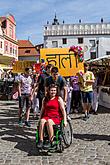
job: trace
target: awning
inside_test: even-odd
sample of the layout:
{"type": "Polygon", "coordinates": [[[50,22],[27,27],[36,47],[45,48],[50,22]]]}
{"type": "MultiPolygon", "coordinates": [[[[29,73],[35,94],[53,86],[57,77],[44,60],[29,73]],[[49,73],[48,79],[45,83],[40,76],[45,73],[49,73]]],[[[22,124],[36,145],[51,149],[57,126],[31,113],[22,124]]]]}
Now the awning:
{"type": "Polygon", "coordinates": [[[106,55],[95,59],[92,59],[86,62],[89,62],[87,63],[94,62],[102,60],[110,60],[110,55],[106,55]]]}
{"type": "Polygon", "coordinates": [[[0,64],[0,68],[1,70],[5,69],[9,70],[7,69],[12,69],[12,67],[8,65],[2,64],[0,64]]]}

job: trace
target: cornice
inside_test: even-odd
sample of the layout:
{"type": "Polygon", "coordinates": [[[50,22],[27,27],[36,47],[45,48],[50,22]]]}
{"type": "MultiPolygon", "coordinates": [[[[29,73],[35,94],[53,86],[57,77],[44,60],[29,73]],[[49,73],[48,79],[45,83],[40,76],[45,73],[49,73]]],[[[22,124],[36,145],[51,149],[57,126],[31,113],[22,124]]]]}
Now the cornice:
{"type": "Polygon", "coordinates": [[[4,38],[11,42],[12,42],[17,45],[18,45],[18,41],[16,40],[11,39],[11,38],[6,35],[4,35],[4,38]]]}

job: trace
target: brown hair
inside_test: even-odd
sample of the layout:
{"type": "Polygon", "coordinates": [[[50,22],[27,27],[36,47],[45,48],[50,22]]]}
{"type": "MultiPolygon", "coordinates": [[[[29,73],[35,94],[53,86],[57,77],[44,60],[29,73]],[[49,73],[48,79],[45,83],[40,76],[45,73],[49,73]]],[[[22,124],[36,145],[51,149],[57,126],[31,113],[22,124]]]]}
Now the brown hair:
{"type": "Polygon", "coordinates": [[[50,89],[52,88],[56,88],[56,92],[57,90],[56,95],[57,96],[59,96],[58,86],[56,84],[52,84],[50,85],[49,85],[47,93],[44,99],[44,102],[47,102],[50,98],[50,89]]]}

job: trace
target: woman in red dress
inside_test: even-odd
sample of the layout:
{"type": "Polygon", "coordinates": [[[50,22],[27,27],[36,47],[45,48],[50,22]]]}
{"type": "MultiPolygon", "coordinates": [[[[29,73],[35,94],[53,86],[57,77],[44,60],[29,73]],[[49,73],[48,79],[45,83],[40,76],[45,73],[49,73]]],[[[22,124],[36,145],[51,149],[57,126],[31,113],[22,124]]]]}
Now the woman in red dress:
{"type": "Polygon", "coordinates": [[[52,142],[54,135],[53,125],[60,124],[62,119],[64,119],[64,126],[68,125],[67,124],[67,121],[65,108],[63,100],[59,95],[58,97],[58,87],[54,84],[53,84],[49,86],[49,89],[47,95],[43,100],[41,112],[40,117],[39,135],[40,140],[37,146],[39,147],[37,148],[42,148],[43,146],[43,134],[44,126],[46,123],[47,129],[49,136],[50,143],[52,142]]]}

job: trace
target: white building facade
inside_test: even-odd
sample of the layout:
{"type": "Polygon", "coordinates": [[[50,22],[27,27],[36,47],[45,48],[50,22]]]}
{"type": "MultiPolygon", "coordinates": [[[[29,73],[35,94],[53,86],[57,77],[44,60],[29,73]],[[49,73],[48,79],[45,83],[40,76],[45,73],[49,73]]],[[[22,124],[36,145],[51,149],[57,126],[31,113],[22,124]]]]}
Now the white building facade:
{"type": "Polygon", "coordinates": [[[59,24],[59,23],[55,16],[54,22],[52,25],[48,23],[44,27],[44,48],[50,48],[61,47],[59,48],[69,47],[73,45],[82,47],[84,51],[84,60],[93,59],[104,56],[105,55],[110,55],[110,23],[104,23],[102,18],[101,20],[101,23],[81,23],[81,22],[77,24],[59,24]]]}

